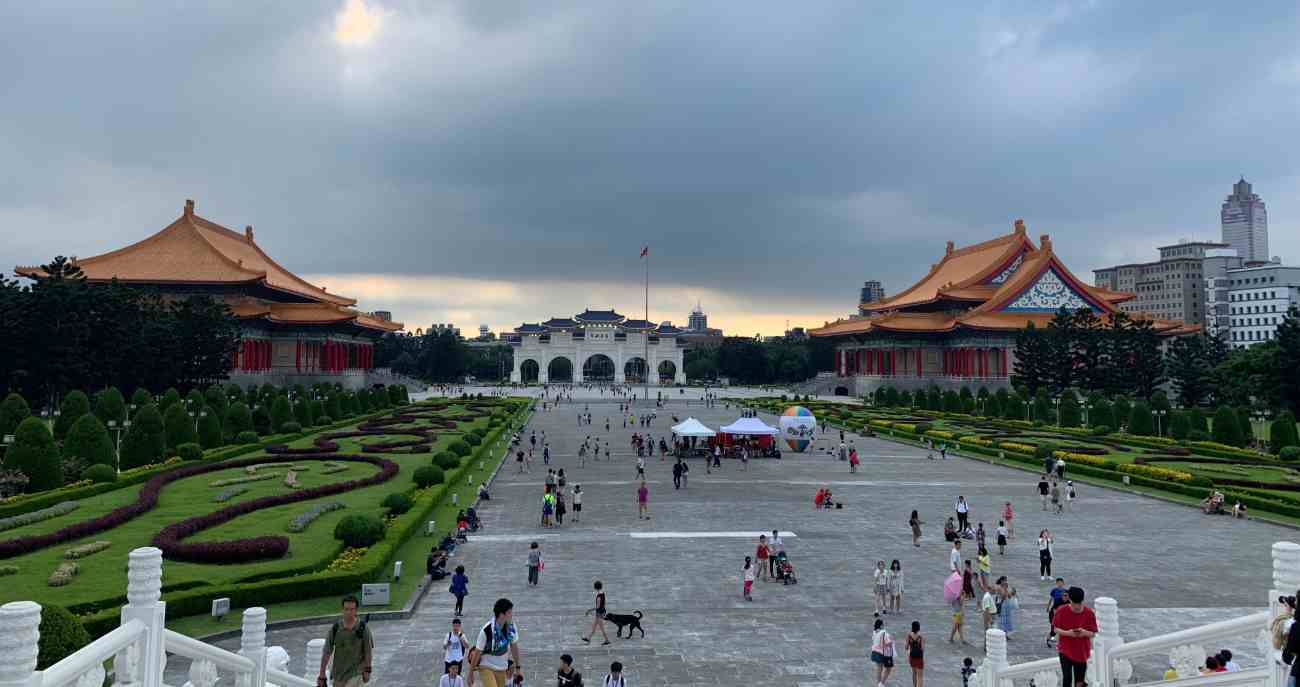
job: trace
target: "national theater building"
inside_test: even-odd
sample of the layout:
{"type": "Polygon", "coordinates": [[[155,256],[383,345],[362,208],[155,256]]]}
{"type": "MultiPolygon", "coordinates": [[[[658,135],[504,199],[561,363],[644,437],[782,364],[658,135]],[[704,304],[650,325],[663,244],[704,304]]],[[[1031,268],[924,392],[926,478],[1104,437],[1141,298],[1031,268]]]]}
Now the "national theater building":
{"type": "MultiPolygon", "coordinates": [[[[810,331],[810,336],[829,337],[836,343],[836,368],[841,393],[865,395],[884,385],[909,390],[936,386],[942,389],[1010,388],[1010,377],[1015,365],[1015,334],[1030,324],[1044,328],[1061,307],[1071,311],[1089,307],[1104,323],[1110,314],[1119,312],[1118,304],[1133,299],[1136,295],[1087,285],[1075,277],[1054,253],[1049,236],[1043,234],[1037,248],[1027,236],[1023,221],[1017,219],[1013,233],[959,249],[949,240],[945,254],[919,282],[894,296],[860,305],[864,316],[840,320],[810,331]]],[[[1195,332],[1200,328],[1173,321],[1152,320],[1156,332],[1165,337],[1195,332]]],[[[1130,314],[1130,318],[1143,319],[1143,314],[1130,314]]]]}
{"type": "Polygon", "coordinates": [[[629,319],[613,310],[588,310],[569,318],[553,318],[539,324],[524,323],[507,339],[513,348],[513,368],[510,381],[517,383],[643,383],[648,370],[651,375],[650,381],[662,384],[685,384],[683,331],[667,322],[657,325],[645,320],[629,319]]]}
{"type": "MultiPolygon", "coordinates": [[[[384,334],[402,330],[403,325],[354,309],[357,300],[331,293],[300,278],[278,264],[256,245],[252,226],[239,233],[196,215],[193,200],[187,200],[182,215],[164,229],[132,245],[94,257],[74,260],[90,283],[118,283],[149,288],[172,300],[203,294],[225,303],[242,324],[242,341],[231,359],[230,381],[245,386],[264,383],[283,385],[337,382],[348,388],[366,387],[374,359],[374,341],[384,334]]],[[[41,267],[15,267],[15,273],[35,280],[44,277],[41,267]]]]}

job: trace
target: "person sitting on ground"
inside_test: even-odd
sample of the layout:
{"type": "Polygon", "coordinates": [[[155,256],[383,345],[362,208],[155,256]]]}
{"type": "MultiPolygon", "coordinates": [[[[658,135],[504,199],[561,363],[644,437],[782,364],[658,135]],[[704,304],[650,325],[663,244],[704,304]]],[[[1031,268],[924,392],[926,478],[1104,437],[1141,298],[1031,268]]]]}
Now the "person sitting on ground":
{"type": "Polygon", "coordinates": [[[430,576],[432,580],[440,580],[446,577],[447,552],[436,547],[431,550],[426,562],[426,573],[430,576]]]}
{"type": "Polygon", "coordinates": [[[952,517],[948,517],[944,525],[944,537],[946,542],[951,542],[957,539],[958,537],[956,525],[952,517]]]}
{"type": "Polygon", "coordinates": [[[478,489],[478,498],[485,501],[490,499],[490,495],[487,487],[485,483],[481,482],[478,489]]]}
{"type": "Polygon", "coordinates": [[[467,542],[468,538],[469,526],[468,519],[464,511],[460,511],[457,516],[457,524],[456,539],[462,542],[467,542]]]}
{"type": "Polygon", "coordinates": [[[970,540],[975,538],[976,534],[974,529],[968,523],[965,530],[963,530],[961,534],[962,538],[970,540]]]}
{"type": "Polygon", "coordinates": [[[1247,515],[1247,506],[1239,500],[1237,500],[1234,506],[1233,513],[1234,518],[1245,519],[1247,515]]]}

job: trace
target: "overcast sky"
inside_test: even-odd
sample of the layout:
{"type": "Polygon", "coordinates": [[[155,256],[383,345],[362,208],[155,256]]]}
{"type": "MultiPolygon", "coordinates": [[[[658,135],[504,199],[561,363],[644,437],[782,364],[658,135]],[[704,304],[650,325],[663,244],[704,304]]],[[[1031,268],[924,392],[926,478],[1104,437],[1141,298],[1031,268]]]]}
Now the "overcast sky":
{"type": "Polygon", "coordinates": [[[1023,216],[1033,237],[1046,233],[1079,277],[1109,263],[1154,259],[1156,246],[1183,238],[1218,239],[1220,204],[1242,174],[1269,205],[1271,252],[1300,264],[1300,16],[1295,2],[698,2],[342,0],[323,2],[47,2],[0,2],[0,216],[5,266],[43,262],[57,254],[90,256],[140,239],[168,224],[193,197],[200,215],[234,228],[255,224],[258,243],[288,268],[417,327],[445,321],[497,329],[595,307],[642,313],[640,246],[651,249],[651,319],[678,322],[699,299],[715,325],[743,335],[814,324],[854,311],[862,280],[879,279],[894,293],[921,277],[949,239],[964,245],[1004,232],[1023,216]]]}

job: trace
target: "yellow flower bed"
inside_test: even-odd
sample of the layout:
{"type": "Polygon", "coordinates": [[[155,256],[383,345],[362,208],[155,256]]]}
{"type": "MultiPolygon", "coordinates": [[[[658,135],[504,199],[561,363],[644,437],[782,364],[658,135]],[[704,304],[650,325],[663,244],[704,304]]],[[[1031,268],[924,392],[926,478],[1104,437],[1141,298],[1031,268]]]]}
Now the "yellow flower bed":
{"type": "Polygon", "coordinates": [[[1190,444],[1193,447],[1212,449],[1236,454],[1249,457],[1258,456],[1257,452],[1212,441],[1197,441],[1190,444]]]}
{"type": "Polygon", "coordinates": [[[942,438],[949,439],[953,439],[955,436],[953,432],[941,430],[930,430],[926,432],[927,435],[942,438]]]}
{"type": "Polygon", "coordinates": [[[895,429],[911,433],[916,433],[916,425],[909,423],[895,423],[891,426],[895,429]]]}
{"type": "Polygon", "coordinates": [[[364,556],[368,549],[366,548],[347,548],[333,561],[327,566],[326,571],[330,572],[350,570],[358,564],[364,556]]]}
{"type": "Polygon", "coordinates": [[[869,421],[870,425],[886,428],[892,427],[894,423],[891,421],[880,419],[873,419],[869,421]]]}
{"type": "Polygon", "coordinates": [[[970,436],[959,439],[963,443],[969,443],[987,447],[991,447],[994,443],[992,441],[975,436],[970,436]]]}
{"type": "Polygon", "coordinates": [[[1076,462],[1084,464],[1106,467],[1111,465],[1110,461],[1098,456],[1083,454],[1060,450],[1052,452],[1055,457],[1062,458],[1070,462],[1076,462]]]}
{"type": "Polygon", "coordinates": [[[1034,446],[1015,442],[1004,441],[998,443],[997,446],[1004,449],[1025,453],[1032,454],[1036,451],[1034,446]]]}
{"type": "Polygon", "coordinates": [[[1157,479],[1178,482],[1191,482],[1195,477],[1189,473],[1165,468],[1125,463],[1118,465],[1117,469],[1121,472],[1157,479]]]}

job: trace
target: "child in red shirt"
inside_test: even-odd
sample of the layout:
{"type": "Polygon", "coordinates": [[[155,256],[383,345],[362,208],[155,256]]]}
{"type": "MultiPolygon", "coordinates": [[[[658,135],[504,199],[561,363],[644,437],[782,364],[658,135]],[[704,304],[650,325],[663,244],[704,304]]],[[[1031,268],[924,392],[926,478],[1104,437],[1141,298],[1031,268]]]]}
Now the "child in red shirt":
{"type": "Polygon", "coordinates": [[[762,579],[766,578],[768,574],[768,566],[769,550],[766,535],[760,535],[759,543],[756,550],[757,568],[758,566],[757,578],[762,579]]]}

